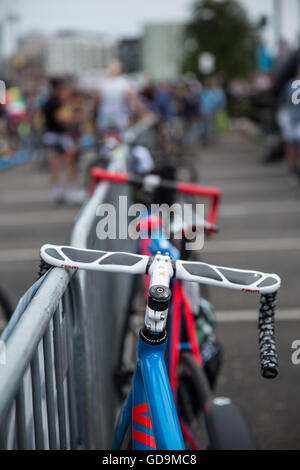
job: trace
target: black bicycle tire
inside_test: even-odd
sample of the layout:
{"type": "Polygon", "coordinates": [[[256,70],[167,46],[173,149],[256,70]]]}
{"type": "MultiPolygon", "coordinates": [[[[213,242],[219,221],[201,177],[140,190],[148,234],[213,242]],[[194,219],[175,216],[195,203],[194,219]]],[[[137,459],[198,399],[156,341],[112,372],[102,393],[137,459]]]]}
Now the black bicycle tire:
{"type": "Polygon", "coordinates": [[[127,334],[130,329],[129,323],[131,317],[134,313],[133,305],[136,294],[139,287],[138,283],[139,283],[139,275],[134,275],[133,277],[127,304],[122,326],[119,343],[118,360],[118,366],[119,368],[122,362],[125,340],[127,334]]]}
{"type": "MultiPolygon", "coordinates": [[[[216,407],[211,395],[210,388],[204,370],[198,366],[190,352],[183,352],[180,357],[180,367],[184,369],[185,373],[189,372],[189,378],[192,377],[195,391],[198,396],[203,413],[202,417],[205,417],[206,426],[206,434],[208,438],[209,446],[209,450],[253,450],[257,448],[256,442],[254,438],[243,413],[238,406],[229,399],[230,405],[225,407],[220,406],[216,407]],[[226,416],[225,420],[223,411],[225,411],[226,416]],[[226,427],[223,426],[226,421],[226,427]]],[[[179,379],[179,391],[182,386],[182,375],[179,379]]]]}
{"type": "Polygon", "coordinates": [[[124,435],[122,442],[120,446],[120,450],[132,450],[132,425],[130,424],[127,429],[124,435]]]}
{"type": "Polygon", "coordinates": [[[179,385],[180,387],[180,382],[183,378],[183,373],[188,376],[189,380],[193,378],[195,388],[203,408],[204,408],[207,401],[211,398],[212,394],[211,388],[205,372],[203,368],[197,364],[191,352],[187,351],[183,351],[180,355],[179,366],[179,385]]]}
{"type": "Polygon", "coordinates": [[[12,315],[13,311],[12,307],[9,300],[7,296],[3,291],[4,290],[0,289],[0,310],[4,313],[5,319],[8,322],[12,315]]]}
{"type": "Polygon", "coordinates": [[[190,351],[183,351],[180,355],[178,374],[178,404],[177,406],[179,419],[184,422],[189,427],[197,441],[203,446],[202,441],[199,435],[199,423],[202,418],[206,403],[210,400],[212,392],[204,370],[196,362],[190,351]]]}
{"type": "Polygon", "coordinates": [[[123,392],[123,388],[127,383],[130,378],[131,378],[133,371],[127,370],[124,360],[126,341],[128,334],[132,334],[132,330],[130,325],[131,317],[137,313],[134,307],[134,303],[138,292],[141,287],[139,284],[142,280],[140,276],[134,275],[132,281],[130,291],[126,308],[124,315],[120,334],[119,343],[119,347],[117,357],[117,364],[115,368],[114,375],[114,379],[117,392],[120,400],[122,401],[127,397],[123,392]]]}

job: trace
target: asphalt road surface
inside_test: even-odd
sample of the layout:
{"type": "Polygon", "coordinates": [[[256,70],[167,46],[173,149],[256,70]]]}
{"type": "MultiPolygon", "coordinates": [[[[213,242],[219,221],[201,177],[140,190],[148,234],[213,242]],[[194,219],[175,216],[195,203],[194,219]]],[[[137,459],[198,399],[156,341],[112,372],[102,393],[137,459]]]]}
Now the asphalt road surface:
{"type": "Polygon", "coordinates": [[[39,250],[42,244],[47,243],[63,244],[67,242],[76,216],[78,212],[78,208],[63,206],[55,206],[51,200],[46,173],[39,170],[33,161],[7,170],[0,171],[0,285],[9,297],[14,308],[19,299],[37,278],[39,263],[39,250]]]}
{"type": "MultiPolygon", "coordinates": [[[[224,365],[216,392],[220,396],[230,396],[243,408],[261,449],[300,449],[300,367],[291,363],[291,345],[294,340],[300,340],[300,290],[298,285],[300,269],[300,189],[289,184],[284,163],[264,166],[260,162],[260,149],[258,145],[237,135],[229,135],[214,147],[201,150],[198,159],[201,182],[220,186],[223,191],[222,207],[220,221],[221,233],[205,243],[203,257],[209,263],[231,267],[255,269],[278,273],[282,278],[283,284],[278,301],[277,337],[280,360],[280,376],[274,381],[267,381],[261,378],[259,369],[257,331],[258,299],[256,295],[248,295],[220,289],[211,289],[210,293],[218,316],[218,334],[224,348],[224,365]]],[[[63,206],[55,208],[50,199],[46,176],[32,162],[0,173],[0,284],[6,291],[14,304],[36,278],[39,258],[39,247],[45,243],[65,243],[68,239],[78,209],[63,206]]]]}
{"type": "Polygon", "coordinates": [[[211,289],[210,294],[218,315],[218,335],[224,347],[224,365],[216,392],[217,395],[230,396],[241,406],[247,417],[261,449],[300,449],[300,366],[293,365],[291,359],[293,340],[300,340],[300,293],[299,289],[300,267],[300,187],[292,187],[287,177],[286,164],[264,165],[260,163],[261,152],[259,146],[236,135],[231,135],[222,140],[222,144],[212,148],[203,150],[200,163],[201,182],[220,186],[223,192],[223,196],[220,223],[221,233],[205,244],[203,260],[213,264],[239,268],[254,269],[279,274],[282,279],[282,286],[278,299],[278,320],[276,326],[278,345],[280,374],[277,379],[269,381],[261,378],[259,370],[257,331],[258,296],[219,289],[211,289]]]}

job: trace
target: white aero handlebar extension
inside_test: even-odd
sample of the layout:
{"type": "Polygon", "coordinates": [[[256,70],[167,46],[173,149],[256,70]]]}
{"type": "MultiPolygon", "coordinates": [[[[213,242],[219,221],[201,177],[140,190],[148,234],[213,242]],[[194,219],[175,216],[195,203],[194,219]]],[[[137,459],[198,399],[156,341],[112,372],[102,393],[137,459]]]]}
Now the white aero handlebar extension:
{"type": "MultiPolygon", "coordinates": [[[[166,262],[172,263],[173,268],[170,272],[170,278],[174,277],[181,280],[196,282],[213,286],[225,288],[251,293],[270,294],[278,291],[281,284],[280,278],[275,274],[270,274],[256,271],[236,269],[210,265],[205,263],[184,261],[178,260],[174,261],[170,260],[169,256],[158,254],[166,262]]],[[[145,256],[122,252],[109,252],[93,250],[80,249],[68,246],[44,245],[41,249],[41,256],[44,261],[50,265],[70,269],[82,269],[95,271],[116,272],[134,274],[150,274],[151,267],[156,257],[145,256]]],[[[157,276],[154,272],[152,276],[157,276]]]]}
{"type": "Polygon", "coordinates": [[[44,245],[41,249],[41,258],[50,265],[70,269],[82,269],[94,271],[116,272],[134,274],[149,274],[151,279],[148,297],[148,302],[145,314],[145,328],[152,334],[158,334],[165,331],[169,303],[171,296],[169,285],[172,278],[236,290],[245,292],[261,294],[259,312],[259,319],[258,323],[261,372],[264,378],[275,378],[278,373],[278,362],[274,330],[274,320],[276,301],[276,295],[281,283],[279,276],[255,271],[221,267],[199,262],[191,262],[179,260],[172,260],[168,254],[164,255],[158,252],[155,256],[151,257],[122,252],[108,252],[82,249],[66,246],[44,245]]]}
{"type": "Polygon", "coordinates": [[[40,253],[42,259],[47,263],[52,266],[70,269],[80,269],[94,271],[116,272],[134,274],[145,274],[147,270],[147,266],[149,262],[149,257],[130,253],[120,252],[112,252],[74,248],[70,246],[59,246],[47,244],[47,245],[42,246],[40,253]]]}

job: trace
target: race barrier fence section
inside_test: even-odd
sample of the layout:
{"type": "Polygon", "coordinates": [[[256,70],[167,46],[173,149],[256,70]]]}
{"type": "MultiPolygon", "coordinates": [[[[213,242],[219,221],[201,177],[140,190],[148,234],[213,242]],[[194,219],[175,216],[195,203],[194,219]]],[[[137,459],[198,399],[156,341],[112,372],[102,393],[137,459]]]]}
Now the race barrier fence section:
{"type": "MultiPolygon", "coordinates": [[[[0,338],[5,347],[5,364],[0,364],[0,449],[106,449],[110,447],[116,417],[117,393],[113,378],[117,358],[119,337],[131,279],[128,275],[111,273],[73,272],[53,267],[29,289],[19,303],[10,322],[0,338]]],[[[115,205],[118,213],[118,197],[125,194],[131,203],[131,188],[101,183],[81,211],[73,228],[70,244],[80,248],[100,249],[106,251],[120,250],[125,251],[134,250],[134,242],[128,238],[124,240],[98,240],[96,233],[97,220],[96,209],[100,204],[108,202],[115,205]]],[[[148,146],[156,143],[152,120],[147,119],[129,130],[122,144],[113,152],[110,171],[128,171],[130,148],[136,143],[147,142],[148,146]]]]}

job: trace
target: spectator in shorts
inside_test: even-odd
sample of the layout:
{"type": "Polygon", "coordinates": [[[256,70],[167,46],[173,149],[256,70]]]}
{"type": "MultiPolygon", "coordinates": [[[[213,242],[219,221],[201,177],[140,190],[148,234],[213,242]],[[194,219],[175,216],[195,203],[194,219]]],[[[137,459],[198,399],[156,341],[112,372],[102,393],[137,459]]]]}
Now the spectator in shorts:
{"type": "Polygon", "coordinates": [[[50,83],[50,90],[49,95],[42,107],[45,124],[45,131],[43,137],[43,143],[47,149],[47,156],[49,167],[52,196],[54,201],[58,203],[66,202],[72,204],[81,203],[84,199],[84,193],[78,189],[76,182],[77,178],[75,162],[76,156],[76,145],[69,132],[69,127],[72,123],[72,111],[66,107],[63,101],[64,84],[62,80],[58,79],[52,79],[50,83]],[[66,166],[66,187],[65,189],[62,181],[61,181],[63,165],[66,166]]]}
{"type": "Polygon", "coordinates": [[[101,81],[99,85],[98,94],[99,105],[98,107],[97,126],[101,135],[115,131],[113,132],[121,134],[130,126],[130,117],[132,113],[134,113],[140,116],[146,113],[147,109],[143,105],[127,79],[122,74],[122,64],[117,60],[113,60],[108,67],[106,75],[101,81]]]}
{"type": "Polygon", "coordinates": [[[300,179],[300,170],[298,162],[300,141],[300,105],[293,101],[293,95],[295,91],[292,85],[294,81],[300,79],[300,67],[299,69],[298,76],[293,80],[290,81],[285,88],[281,98],[281,105],[277,116],[282,135],[285,145],[285,156],[289,167],[290,175],[290,179],[292,183],[299,183],[300,179]]]}
{"type": "Polygon", "coordinates": [[[217,116],[218,112],[225,110],[227,105],[226,100],[226,96],[221,86],[218,85],[217,80],[213,78],[209,78],[205,80],[199,98],[200,112],[202,120],[202,139],[204,145],[209,144],[215,142],[218,134],[217,121],[217,116]]]}

